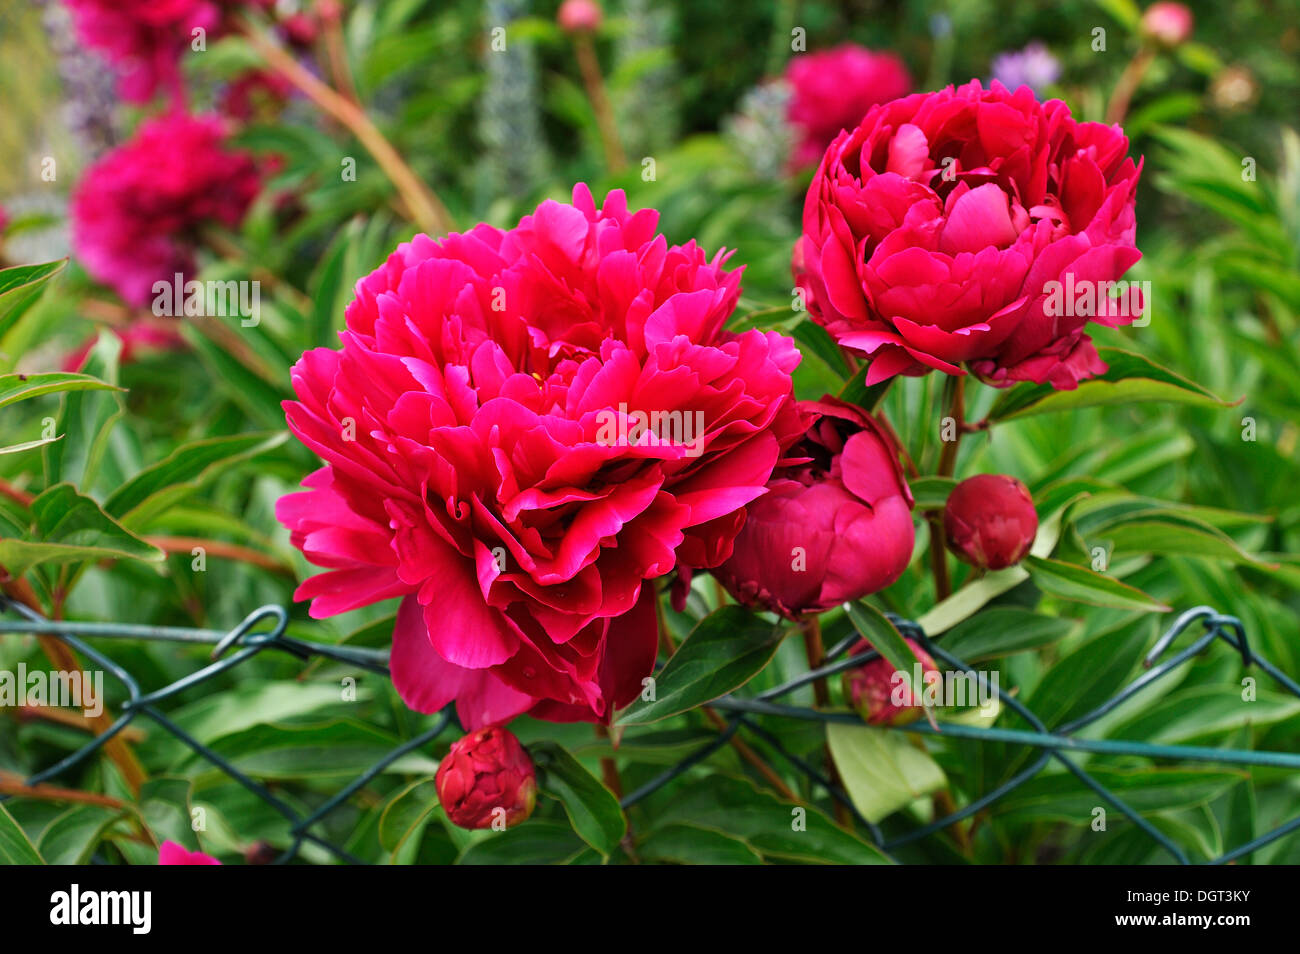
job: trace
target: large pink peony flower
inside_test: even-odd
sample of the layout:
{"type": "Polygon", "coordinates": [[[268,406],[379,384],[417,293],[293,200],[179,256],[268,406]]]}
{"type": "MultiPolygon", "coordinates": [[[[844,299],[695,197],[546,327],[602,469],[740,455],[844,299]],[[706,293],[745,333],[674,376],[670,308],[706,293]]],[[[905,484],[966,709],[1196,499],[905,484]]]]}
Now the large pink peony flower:
{"type": "Polygon", "coordinates": [[[307,580],[296,593],[318,618],[400,595],[392,653],[393,681],[408,706],[429,713],[454,700],[468,729],[504,720],[526,710],[549,720],[602,719],[635,696],[654,664],[657,634],[653,587],[642,583],[668,573],[676,563],[710,567],[727,558],[747,504],[762,493],[775,463],[799,430],[790,377],[800,357],[791,340],[776,333],[723,331],[739,295],[739,277],[693,244],[670,246],[656,231],[656,211],[629,212],[618,190],[598,209],[586,185],[578,185],[571,206],[548,200],[508,232],[484,224],[437,242],[420,234],[357,286],[339,351],[309,350],[291,372],[298,400],[285,403],[290,429],[327,463],[303,482],[310,490],[281,498],[277,514],[307,558],[331,570],[307,580]],[[674,412],[691,433],[642,427],[654,413],[674,412]]]}
{"type": "Polygon", "coordinates": [[[88,168],[72,194],[73,248],[89,275],[114,288],[127,304],[142,306],[151,300],[153,284],[161,279],[172,283],[174,274],[192,272],[195,233],[204,223],[217,222],[231,227],[239,224],[260,187],[257,168],[251,155],[226,148],[224,124],[218,118],[174,112],[144,122],[130,141],[104,155],[88,168]]]}
{"type": "Polygon", "coordinates": [[[996,386],[1027,380],[1067,389],[1105,368],[1084,329],[1089,320],[1112,325],[1131,323],[1141,308],[1100,294],[1141,257],[1135,246],[1134,194],[1141,169],[1127,155],[1128,141],[1118,127],[1076,122],[1060,100],[1039,103],[1028,86],[1011,93],[995,81],[987,91],[973,81],[960,87],[911,96],[872,109],[857,128],[838,137],[827,152],[806,196],[802,237],[795,249],[794,271],[811,313],[842,345],[871,355],[870,384],[897,374],[962,373],[961,364],[996,386]],[[1099,293],[1100,304],[1070,307],[1095,298],[1070,292],[1075,288],[1099,293]]]}
{"type": "Polygon", "coordinates": [[[852,43],[845,43],[830,49],[798,55],[789,60],[784,78],[790,87],[791,94],[786,116],[798,133],[792,163],[800,168],[816,164],[830,144],[841,131],[854,128],[872,106],[906,95],[912,88],[911,79],[903,62],[892,53],[876,52],[852,43]]]}

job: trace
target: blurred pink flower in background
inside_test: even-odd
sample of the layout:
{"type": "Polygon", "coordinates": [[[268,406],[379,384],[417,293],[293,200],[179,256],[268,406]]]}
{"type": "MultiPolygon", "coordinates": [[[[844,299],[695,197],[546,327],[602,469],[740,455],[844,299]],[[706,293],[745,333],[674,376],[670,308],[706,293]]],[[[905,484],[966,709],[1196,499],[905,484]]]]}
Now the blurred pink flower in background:
{"type": "Polygon", "coordinates": [[[400,596],[391,663],[395,687],[411,708],[431,713],[454,701],[467,729],[501,721],[526,710],[550,721],[602,720],[637,695],[658,651],[653,581],[676,566],[714,567],[729,555],[746,505],[763,493],[774,466],[800,432],[790,377],[800,358],[792,340],[777,333],[723,331],[740,293],[739,271],[724,271],[725,254],[709,257],[694,242],[669,247],[653,210],[629,211],[621,190],[597,207],[586,185],[578,185],[571,205],[548,200],[509,231],[483,224],[437,241],[419,234],[357,285],[340,350],[309,350],[291,371],[297,400],[285,404],[290,429],[327,464],[303,481],[310,490],[281,498],[276,513],[310,561],[329,569],[298,587],[316,619],[400,596]],[[633,424],[648,413],[677,414],[684,440],[650,440],[633,424]]]}
{"type": "Polygon", "coordinates": [[[914,95],[872,109],[857,128],[839,136],[826,154],[806,194],[802,235],[794,251],[793,270],[811,314],[841,345],[870,355],[868,385],[898,374],[963,373],[962,364],[996,387],[1026,380],[1072,390],[1081,379],[1107,369],[1084,330],[1088,323],[1127,325],[1141,314],[1098,292],[1091,308],[1059,310],[1059,287],[1101,289],[1120,278],[1141,256],[1136,247],[1135,193],[1141,167],[1128,156],[1129,143],[1119,126],[1077,122],[1061,100],[1040,103],[1027,86],[1012,92],[996,82],[987,90],[976,80],[959,87],[914,95]]]}
{"type": "Polygon", "coordinates": [[[155,281],[172,281],[175,273],[189,274],[194,269],[194,249],[200,229],[209,222],[231,227],[239,225],[260,187],[258,171],[251,154],[227,148],[225,127],[220,118],[174,112],[143,122],[131,140],[105,154],[87,169],[73,191],[71,209],[73,250],[91,277],[115,289],[125,303],[142,307],[152,299],[155,281]]]}
{"type": "Polygon", "coordinates": [[[842,130],[854,128],[872,106],[906,95],[912,88],[911,78],[903,62],[892,53],[873,51],[850,42],[830,49],[796,55],[789,61],[784,76],[792,91],[787,114],[798,135],[792,159],[794,167],[801,168],[817,163],[828,146],[842,130]]]}
{"type": "Polygon", "coordinates": [[[1148,38],[1161,45],[1171,48],[1180,45],[1190,39],[1194,25],[1194,16],[1187,6],[1176,2],[1158,2],[1153,4],[1144,11],[1141,20],[1141,32],[1148,38]]]}
{"type": "Polygon", "coordinates": [[[603,11],[597,0],[564,0],[557,13],[557,21],[560,27],[567,32],[593,32],[599,28],[603,20],[603,11]]]}
{"type": "Polygon", "coordinates": [[[912,499],[891,441],[862,409],[828,396],[817,402],[801,402],[799,407],[809,420],[807,432],[774,474],[767,493],[746,508],[746,519],[729,559],[713,572],[740,603],[765,608],[792,619],[804,613],[820,613],[844,602],[858,599],[892,584],[906,568],[913,550],[912,499]]]}
{"type": "Polygon", "coordinates": [[[211,0],[64,0],[73,15],[77,34],[83,43],[103,53],[118,73],[118,92],[127,102],[144,103],[160,92],[180,95],[179,59],[190,47],[194,30],[199,29],[210,35],[221,23],[223,6],[238,6],[236,2],[211,0]]]}
{"type": "Polygon", "coordinates": [[[174,841],[167,840],[161,845],[158,864],[163,865],[222,865],[219,860],[199,851],[190,851],[174,841]]]}

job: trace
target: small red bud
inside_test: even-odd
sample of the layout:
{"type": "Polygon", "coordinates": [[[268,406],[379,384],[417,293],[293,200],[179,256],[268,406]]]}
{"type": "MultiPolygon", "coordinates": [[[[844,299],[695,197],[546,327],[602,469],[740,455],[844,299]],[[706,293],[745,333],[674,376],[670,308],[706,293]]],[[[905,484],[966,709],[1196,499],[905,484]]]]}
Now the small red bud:
{"type": "Polygon", "coordinates": [[[513,734],[500,726],[488,726],[467,735],[456,741],[440,764],[435,777],[435,784],[442,807],[453,824],[469,829],[481,829],[495,826],[507,828],[527,820],[535,806],[537,786],[534,766],[526,750],[513,734]]]}
{"type": "MultiPolygon", "coordinates": [[[[914,697],[908,681],[899,678],[892,662],[881,656],[856,669],[846,671],[843,676],[843,689],[846,700],[871,725],[899,726],[915,721],[922,713],[921,701],[914,697]]],[[[907,642],[922,667],[922,680],[926,679],[929,673],[939,671],[933,660],[915,641],[908,638],[907,642]]],[[[855,646],[852,653],[859,654],[873,648],[865,639],[855,646]]]]}
{"type": "Polygon", "coordinates": [[[601,6],[594,0],[567,0],[560,6],[557,16],[557,21],[562,29],[569,33],[586,32],[593,32],[599,28],[603,20],[603,12],[601,6]]]}
{"type": "Polygon", "coordinates": [[[963,481],[954,488],[945,506],[944,527],[950,550],[961,560],[976,567],[997,570],[1018,563],[1029,552],[1037,532],[1038,518],[1029,492],[1021,482],[1007,475],[981,474],[963,481]]]}

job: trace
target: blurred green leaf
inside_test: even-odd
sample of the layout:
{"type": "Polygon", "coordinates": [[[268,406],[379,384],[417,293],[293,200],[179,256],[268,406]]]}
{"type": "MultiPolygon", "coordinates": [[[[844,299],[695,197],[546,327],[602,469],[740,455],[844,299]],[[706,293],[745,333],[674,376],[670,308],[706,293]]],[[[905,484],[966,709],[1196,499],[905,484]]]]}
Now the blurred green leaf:
{"type": "Polygon", "coordinates": [[[1044,647],[1060,640],[1081,628],[1078,620],[1042,615],[1023,608],[998,606],[986,610],[959,623],[947,632],[942,642],[943,649],[966,662],[977,662],[1044,647]]]}
{"type": "Polygon", "coordinates": [[[10,814],[3,803],[0,803],[0,863],[8,865],[39,865],[45,862],[27,835],[10,814]]]}
{"type": "Polygon", "coordinates": [[[139,473],[109,496],[105,503],[105,510],[128,526],[142,526],[159,513],[186,497],[235,464],[283,444],[288,435],[284,432],[263,432],[206,438],[182,445],[161,461],[139,473]]]}
{"type": "Polygon", "coordinates": [[[84,374],[57,372],[49,372],[29,375],[15,374],[0,375],[0,407],[45,394],[79,390],[106,390],[121,391],[117,386],[84,374]]]}
{"type": "Polygon", "coordinates": [[[828,723],[826,727],[828,744],[837,770],[857,810],[869,821],[876,823],[920,797],[942,789],[947,781],[943,771],[928,753],[914,746],[903,733],[875,727],[828,723]]]}
{"type": "Polygon", "coordinates": [[[132,534],[102,511],[94,500],[78,493],[72,485],[64,483],[50,488],[31,501],[30,509],[34,522],[30,540],[8,538],[0,539],[0,561],[13,575],[20,575],[32,567],[46,562],[63,563],[80,560],[124,558],[160,562],[164,556],[162,551],[132,534]]]}

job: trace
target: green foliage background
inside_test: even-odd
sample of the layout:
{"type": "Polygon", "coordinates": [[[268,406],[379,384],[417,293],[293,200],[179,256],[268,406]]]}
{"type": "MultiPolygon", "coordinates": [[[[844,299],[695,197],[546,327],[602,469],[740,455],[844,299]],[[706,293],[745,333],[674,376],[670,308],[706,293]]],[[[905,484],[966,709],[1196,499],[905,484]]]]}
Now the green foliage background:
{"type": "MultiPolygon", "coordinates": [[[[1105,576],[1147,594],[1138,601],[1098,578],[1070,591],[1041,566],[1012,581],[972,618],[936,607],[922,537],[910,571],[871,604],[985,642],[977,661],[1055,725],[1100,702],[1135,675],[1166,616],[1149,608],[1208,605],[1241,618],[1255,646],[1289,674],[1300,675],[1300,139],[1293,128],[1300,95],[1300,5],[1250,0],[1231,4],[1195,3],[1196,41],[1158,59],[1135,96],[1125,127],[1146,164],[1138,199],[1141,262],[1129,277],[1152,282],[1155,302],[1149,327],[1095,330],[1097,344],[1139,356],[1121,400],[1085,384],[1083,406],[973,387],[969,416],[999,420],[963,442],[956,476],[999,471],[1023,478],[1060,536],[1046,547],[1056,561],[1095,569],[1096,547],[1106,552],[1105,576]],[[1223,86],[1235,74],[1255,93],[1233,102],[1223,86]]],[[[1068,2],[613,2],[597,45],[633,168],[609,175],[568,39],[554,26],[555,2],[539,2],[508,31],[532,55],[538,136],[519,138],[511,116],[493,116],[484,8],[473,0],[350,3],[346,43],[362,103],[463,227],[483,219],[507,227],[544,197],[567,198],[574,181],[628,190],[631,205],[657,207],[668,239],[735,248],[746,288],[735,321],[796,333],[806,354],[797,382],[801,398],[843,389],[846,369],[791,304],[790,254],[807,179],[763,179],[725,130],[745,91],[783,68],[791,26],[805,27],[810,50],[849,40],[900,53],[923,89],[987,75],[992,55],[1041,38],[1065,66],[1057,93],[1084,119],[1101,119],[1112,88],[1136,48],[1137,7],[1126,0],[1068,2]],[[1094,27],[1107,30],[1107,52],[1091,49],[1094,27]],[[655,180],[643,180],[641,157],[654,158],[655,180]]],[[[258,328],[185,326],[189,350],[120,364],[112,336],[100,337],[85,372],[122,390],[70,390],[53,378],[50,393],[0,405],[0,448],[41,441],[49,417],[62,439],[0,456],[0,479],[86,518],[73,528],[83,553],[34,563],[26,576],[43,604],[71,618],[230,628],[261,603],[285,603],[309,569],[274,518],[274,502],[315,465],[305,448],[280,438],[289,367],[305,348],[334,344],[352,285],[414,231],[393,209],[390,185],[359,145],[298,101],[281,120],[245,129],[241,142],[287,160],[239,233],[225,237],[239,254],[205,258],[203,278],[278,277],[258,328]],[[142,538],[206,538],[257,552],[266,566],[209,555],[205,572],[194,572],[188,550],[163,555],[142,538]],[[286,223],[271,198],[279,190],[297,191],[302,213],[286,223]],[[357,157],[358,182],[339,182],[341,156],[357,157]]],[[[339,702],[344,668],[265,656],[183,698],[175,719],[298,807],[318,804],[384,751],[428,725],[376,677],[361,678],[357,702],[339,702]]],[[[45,860],[149,862],[165,836],[234,860],[256,841],[288,846],[281,817],[153,728],[134,744],[150,779],[138,794],[103,757],[79,765],[62,783],[124,800],[122,810],[20,798],[3,807],[45,860]],[[207,810],[208,830],[195,834],[186,821],[195,806],[207,810]]],[[[727,746],[628,814],[640,861],[878,861],[863,832],[836,828],[826,794],[792,773],[785,778],[814,814],[805,840],[789,840],[789,807],[727,746]]],[[[544,799],[535,819],[503,836],[465,833],[445,822],[429,781],[454,730],[430,750],[397,762],[321,830],[367,861],[627,861],[622,849],[575,831],[563,798],[544,799]]],[[[1086,762],[1195,858],[1211,857],[1293,816],[1300,807],[1300,774],[1096,756],[1086,762]]],[[[1103,835],[1090,830],[1092,797],[1068,774],[1050,771],[982,815],[967,846],[943,832],[908,846],[901,861],[1156,863],[1169,858],[1122,818],[1103,835]]],[[[1241,705],[1241,659],[1219,645],[1088,731],[1098,736],[1291,751],[1300,750],[1300,703],[1261,681],[1259,702],[1241,705]]],[[[0,29],[0,204],[31,194],[55,209],[89,158],[59,121],[59,82],[34,6],[1,0],[0,29]],[[39,178],[43,155],[59,158],[56,182],[39,178]]],[[[1028,758],[1024,747],[929,739],[922,764],[907,762],[893,732],[829,739],[849,789],[881,811],[887,835],[929,819],[936,784],[962,804],[1013,775],[1028,758]]],[[[30,272],[0,288],[0,376],[17,393],[18,375],[56,372],[62,357],[92,335],[111,296],[73,264],[52,277],[30,272]]],[[[548,756],[559,778],[567,750],[592,774],[613,754],[629,791],[717,733],[699,709],[627,729],[616,752],[587,726],[512,725],[525,743],[563,745],[548,756]]],[[[934,375],[896,384],[882,404],[925,476],[938,465],[943,380],[934,375]]],[[[0,770],[22,778],[86,741],[78,729],[0,711],[0,770]]],[[[384,647],[394,607],[385,604],[319,622],[294,605],[291,635],[384,647]]],[[[0,496],[0,563],[16,566],[69,528],[0,496]]],[[[202,665],[201,650],[122,643],[117,658],[147,686],[160,685],[202,665]]],[[[199,105],[256,56],[232,37],[186,62],[199,105]]],[[[822,725],[760,716],[758,721],[798,755],[818,759],[828,738],[822,725]]],[[[808,669],[796,636],[785,640],[743,692],[765,689],[808,669]]],[[[61,224],[40,214],[12,226],[5,248],[59,248],[61,224]]],[[[669,618],[679,640],[718,605],[712,587],[698,581],[685,614],[669,618]]],[[[32,639],[3,636],[0,670],[42,661],[32,639]]],[[[1295,835],[1250,856],[1254,863],[1300,862],[1295,835]]],[[[839,610],[824,619],[827,645],[852,631],[839,610]]],[[[917,496],[939,507],[949,484],[931,480],[917,496]]]]}

